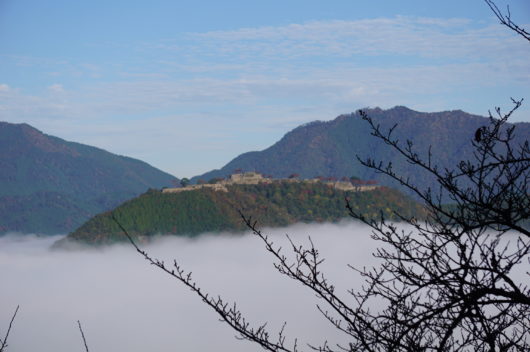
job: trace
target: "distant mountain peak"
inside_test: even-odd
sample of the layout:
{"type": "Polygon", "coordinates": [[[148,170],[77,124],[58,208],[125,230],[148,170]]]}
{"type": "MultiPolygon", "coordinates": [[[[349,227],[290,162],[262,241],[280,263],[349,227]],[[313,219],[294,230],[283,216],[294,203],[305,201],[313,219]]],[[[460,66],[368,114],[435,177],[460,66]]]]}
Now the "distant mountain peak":
{"type": "Polygon", "coordinates": [[[13,231],[29,233],[63,233],[71,230],[96,213],[110,209],[118,204],[143,192],[150,188],[158,188],[170,185],[174,177],[138,160],[116,155],[95,147],[67,141],[45,134],[28,124],[16,124],[0,121],[0,190],[0,232],[13,231]]]}
{"type": "Polygon", "coordinates": [[[13,123],[4,121],[0,121],[0,129],[5,129],[10,128],[14,130],[18,130],[28,134],[28,135],[37,134],[43,134],[41,131],[27,123],[13,123]]]}
{"type": "MultiPolygon", "coordinates": [[[[367,122],[362,120],[357,111],[353,113],[343,114],[330,121],[321,121],[302,125],[285,134],[280,140],[262,151],[242,154],[235,158],[222,168],[192,178],[193,183],[198,179],[208,180],[217,177],[225,177],[235,169],[254,170],[279,178],[286,177],[296,172],[303,178],[312,178],[316,176],[349,177],[354,176],[364,179],[374,179],[391,186],[400,187],[400,185],[387,179],[362,165],[357,158],[372,158],[385,162],[392,162],[395,170],[420,186],[420,188],[435,185],[423,175],[415,170],[380,140],[372,136],[367,122]]],[[[474,115],[458,110],[427,113],[413,110],[405,106],[398,105],[386,110],[376,107],[363,108],[384,131],[397,125],[392,136],[403,143],[408,140],[412,141],[418,153],[423,158],[432,146],[433,158],[440,168],[454,168],[459,162],[473,157],[471,143],[475,130],[489,122],[486,117],[474,115]]],[[[520,123],[516,135],[519,141],[530,134],[530,123],[520,123]]]]}
{"type": "Polygon", "coordinates": [[[401,105],[397,105],[387,110],[393,111],[406,112],[418,112],[416,111],[411,109],[405,106],[401,105]]]}
{"type": "Polygon", "coordinates": [[[319,120],[314,120],[306,123],[304,123],[294,129],[303,128],[308,128],[320,125],[326,122],[319,120]]]}
{"type": "Polygon", "coordinates": [[[30,148],[35,148],[47,153],[56,153],[67,154],[75,157],[79,155],[75,149],[70,147],[67,142],[59,138],[47,135],[34,127],[26,123],[17,124],[6,122],[1,122],[0,124],[1,142],[5,143],[9,141],[14,144],[18,145],[17,149],[20,151],[30,148]]]}

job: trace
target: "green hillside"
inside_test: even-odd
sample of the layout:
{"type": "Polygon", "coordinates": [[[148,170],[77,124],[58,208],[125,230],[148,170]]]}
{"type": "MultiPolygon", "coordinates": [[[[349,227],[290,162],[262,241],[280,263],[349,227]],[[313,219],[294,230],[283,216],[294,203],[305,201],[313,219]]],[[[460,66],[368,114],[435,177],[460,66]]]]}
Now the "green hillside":
{"type": "Polygon", "coordinates": [[[257,220],[260,226],[284,226],[299,222],[334,222],[349,216],[345,207],[345,197],[348,197],[355,208],[360,210],[369,218],[379,216],[381,210],[389,218],[394,218],[393,211],[398,211],[403,214],[422,214],[422,210],[417,204],[393,189],[382,187],[375,190],[362,192],[340,191],[324,183],[294,182],[277,182],[269,184],[249,185],[227,185],[228,192],[216,191],[206,188],[176,193],[163,193],[154,189],[132,200],[126,202],[112,211],[100,214],[91,219],[75,231],[68,235],[67,239],[92,244],[106,244],[126,240],[113,218],[113,215],[130,234],[136,237],[150,237],[156,235],[170,234],[192,236],[207,232],[232,231],[246,230],[237,209],[257,220]]]}
{"type": "Polygon", "coordinates": [[[47,135],[26,124],[13,124],[0,122],[0,188],[0,233],[11,231],[51,234],[70,232],[97,213],[111,209],[126,200],[134,197],[153,187],[161,187],[169,185],[174,177],[138,160],[113,154],[91,146],[65,141],[59,138],[47,135]]]}

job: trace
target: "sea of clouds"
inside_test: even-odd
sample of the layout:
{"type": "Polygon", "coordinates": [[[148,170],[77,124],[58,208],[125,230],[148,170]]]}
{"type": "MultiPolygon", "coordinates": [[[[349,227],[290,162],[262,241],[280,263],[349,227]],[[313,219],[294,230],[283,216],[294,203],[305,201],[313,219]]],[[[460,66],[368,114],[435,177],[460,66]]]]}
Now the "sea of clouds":
{"type": "MultiPolygon", "coordinates": [[[[261,351],[259,347],[249,342],[236,339],[233,331],[191,291],[155,267],[150,265],[129,245],[117,245],[100,249],[89,248],[64,251],[50,251],[50,246],[62,236],[42,237],[27,235],[8,235],[0,238],[0,335],[5,334],[9,320],[16,306],[21,305],[9,339],[9,352],[34,351],[46,352],[69,351],[85,351],[77,323],[80,319],[91,352],[140,351],[261,351]]],[[[144,247],[153,256],[169,263],[175,258],[185,270],[193,272],[193,277],[204,290],[214,295],[220,295],[229,302],[235,302],[254,327],[266,322],[270,332],[275,336],[286,321],[285,334],[291,338],[299,337],[299,346],[306,351],[306,343],[317,345],[327,340],[332,343],[347,341],[321,317],[316,308],[317,297],[297,283],[279,274],[273,267],[273,258],[265,251],[263,243],[257,237],[246,234],[242,236],[225,233],[206,235],[194,239],[170,237],[162,238],[144,247]]],[[[294,241],[301,244],[307,244],[309,235],[326,260],[322,266],[330,280],[335,282],[339,292],[348,300],[347,288],[359,289],[363,283],[359,275],[349,268],[348,264],[360,267],[373,265],[375,261],[371,254],[377,245],[370,237],[370,228],[351,221],[335,224],[297,225],[286,228],[264,230],[278,245],[282,245],[287,255],[290,251],[284,234],[289,234],[294,241]]]]}

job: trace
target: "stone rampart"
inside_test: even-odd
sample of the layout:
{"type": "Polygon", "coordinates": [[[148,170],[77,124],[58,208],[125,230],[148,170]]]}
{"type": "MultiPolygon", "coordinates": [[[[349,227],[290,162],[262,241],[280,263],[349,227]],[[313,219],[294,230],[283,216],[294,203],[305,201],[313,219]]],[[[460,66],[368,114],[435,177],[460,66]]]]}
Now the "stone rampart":
{"type": "Polygon", "coordinates": [[[355,185],[350,182],[344,181],[323,181],[316,179],[300,180],[296,178],[280,179],[274,179],[264,178],[260,173],[253,172],[233,174],[227,179],[222,180],[214,184],[189,185],[185,187],[177,188],[166,188],[161,191],[164,193],[175,193],[194,190],[203,188],[207,188],[219,191],[228,192],[227,185],[244,184],[268,184],[274,182],[301,182],[314,183],[321,182],[339,190],[346,191],[353,191],[358,192],[374,190],[381,186],[373,185],[355,185]]]}

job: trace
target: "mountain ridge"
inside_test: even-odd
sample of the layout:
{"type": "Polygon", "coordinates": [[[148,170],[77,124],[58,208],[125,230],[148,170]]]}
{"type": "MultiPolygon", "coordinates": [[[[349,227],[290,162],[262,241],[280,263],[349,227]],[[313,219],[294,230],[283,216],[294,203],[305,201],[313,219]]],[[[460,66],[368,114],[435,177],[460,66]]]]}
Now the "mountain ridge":
{"type": "Polygon", "coordinates": [[[142,161],[129,157],[116,155],[103,149],[75,142],[66,141],[58,137],[48,135],[26,123],[16,124],[0,121],[0,167],[3,171],[0,175],[0,233],[13,232],[54,234],[69,232],[97,213],[108,210],[150,188],[158,188],[169,185],[175,177],[157,169],[142,161]]]}
{"type": "Polygon", "coordinates": [[[299,222],[335,222],[348,217],[345,198],[349,200],[351,206],[369,219],[377,219],[383,213],[388,219],[396,219],[395,210],[404,216],[424,217],[426,213],[420,205],[396,190],[383,187],[370,188],[363,191],[346,191],[335,187],[330,183],[315,181],[277,180],[266,180],[253,184],[225,184],[217,189],[206,187],[170,192],[151,190],[122,204],[111,211],[96,215],[55,245],[57,247],[68,246],[69,243],[84,243],[92,245],[102,245],[126,241],[121,227],[125,228],[130,235],[140,240],[147,240],[153,237],[167,234],[193,237],[205,233],[227,232],[238,233],[248,230],[242,221],[239,211],[257,220],[260,226],[276,227],[285,226],[299,222]]]}
{"type": "MultiPolygon", "coordinates": [[[[398,182],[386,179],[372,170],[365,167],[357,160],[356,155],[363,159],[370,158],[392,163],[397,173],[410,178],[421,190],[436,184],[434,179],[424,172],[418,172],[409,164],[399,158],[398,154],[380,140],[370,135],[370,129],[367,122],[357,113],[342,114],[330,121],[314,121],[297,127],[288,132],[278,141],[264,150],[242,153],[223,166],[192,178],[192,182],[196,182],[200,179],[207,181],[212,178],[225,177],[237,169],[260,172],[278,178],[286,177],[290,174],[297,173],[303,178],[312,178],[318,176],[332,176],[337,178],[354,176],[364,179],[374,179],[385,185],[405,191],[398,182]]],[[[441,168],[454,168],[460,160],[472,159],[472,140],[476,129],[489,123],[489,118],[467,113],[461,110],[453,110],[429,113],[415,111],[404,106],[397,106],[390,109],[371,108],[363,109],[384,131],[397,125],[393,136],[403,142],[411,138],[419,155],[426,159],[430,145],[432,146],[433,158],[441,168]]],[[[518,122],[516,130],[516,142],[523,142],[530,133],[530,123],[518,122]]]]}

